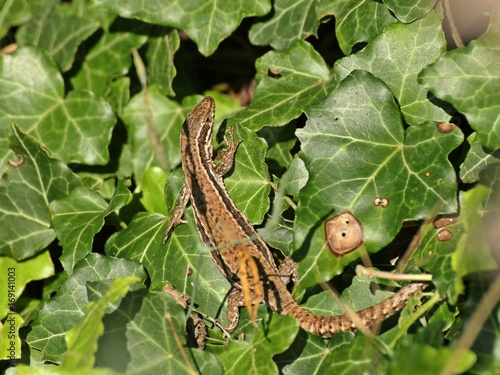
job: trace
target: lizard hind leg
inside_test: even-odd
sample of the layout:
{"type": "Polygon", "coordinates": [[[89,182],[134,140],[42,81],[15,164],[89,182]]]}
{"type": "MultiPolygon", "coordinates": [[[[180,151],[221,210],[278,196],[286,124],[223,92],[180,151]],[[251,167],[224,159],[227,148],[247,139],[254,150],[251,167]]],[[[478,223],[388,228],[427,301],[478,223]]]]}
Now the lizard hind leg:
{"type": "MultiPolygon", "coordinates": [[[[236,328],[239,322],[240,313],[239,312],[239,308],[247,305],[244,294],[239,288],[233,287],[229,293],[228,300],[227,315],[228,325],[222,328],[229,333],[232,333],[236,328]]],[[[256,296],[252,295],[251,297],[251,305],[260,304],[261,299],[256,296]]]]}
{"type": "Polygon", "coordinates": [[[297,264],[291,257],[286,257],[280,264],[278,268],[278,275],[283,283],[287,286],[291,281],[294,285],[298,283],[297,264]]]}

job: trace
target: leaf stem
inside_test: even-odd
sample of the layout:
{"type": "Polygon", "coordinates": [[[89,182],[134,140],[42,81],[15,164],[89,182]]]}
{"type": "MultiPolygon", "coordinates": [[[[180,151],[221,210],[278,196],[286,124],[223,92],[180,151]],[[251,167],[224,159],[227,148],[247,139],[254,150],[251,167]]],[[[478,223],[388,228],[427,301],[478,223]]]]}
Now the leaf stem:
{"type": "Polygon", "coordinates": [[[465,46],[461,38],[455,23],[453,15],[451,9],[450,5],[449,0],[443,0],[442,2],[443,4],[445,15],[448,21],[450,27],[451,35],[457,47],[461,48],[465,46]]]}
{"type": "Polygon", "coordinates": [[[423,274],[419,275],[413,274],[398,274],[381,271],[376,270],[372,268],[368,268],[361,265],[356,266],[356,272],[357,276],[362,276],[375,277],[393,280],[419,281],[432,281],[432,275],[428,274],[423,274]]]}

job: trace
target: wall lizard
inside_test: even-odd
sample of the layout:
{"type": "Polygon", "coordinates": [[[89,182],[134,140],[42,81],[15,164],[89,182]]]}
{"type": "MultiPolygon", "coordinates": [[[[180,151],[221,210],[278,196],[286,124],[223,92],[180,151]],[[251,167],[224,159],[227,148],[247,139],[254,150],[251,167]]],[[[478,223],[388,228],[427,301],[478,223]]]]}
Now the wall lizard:
{"type": "MultiPolygon", "coordinates": [[[[243,253],[249,255],[257,266],[259,278],[253,277],[249,263],[243,267],[253,303],[259,303],[263,300],[274,312],[293,316],[301,327],[308,331],[326,338],[337,332],[353,330],[357,327],[348,316],[321,316],[312,314],[301,307],[293,298],[286,285],[282,267],[277,267],[270,250],[257,233],[249,221],[237,208],[227,193],[222,177],[231,169],[235,153],[240,141],[234,143],[232,127],[229,131],[229,139],[225,138],[227,149],[220,163],[216,165],[213,160],[212,135],[215,112],[215,104],[212,98],[206,97],[188,113],[180,134],[180,146],[186,185],[181,192],[178,204],[174,211],[174,216],[166,233],[165,242],[176,226],[183,222],[182,217],[185,205],[191,200],[197,229],[203,242],[214,249],[210,254],[218,268],[233,286],[228,299],[228,315],[229,325],[225,328],[231,333],[237,326],[239,315],[238,309],[244,302],[240,276],[243,253]]],[[[366,326],[370,326],[392,315],[405,306],[409,298],[427,287],[426,283],[409,283],[389,298],[371,307],[357,312],[361,320],[366,326]]]]}

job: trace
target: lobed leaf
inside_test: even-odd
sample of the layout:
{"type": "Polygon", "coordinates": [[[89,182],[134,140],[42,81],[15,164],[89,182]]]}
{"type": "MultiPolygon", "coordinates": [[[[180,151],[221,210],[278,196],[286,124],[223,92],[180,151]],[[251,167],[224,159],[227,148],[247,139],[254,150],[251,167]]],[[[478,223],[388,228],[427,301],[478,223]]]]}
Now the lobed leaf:
{"type": "Polygon", "coordinates": [[[278,50],[283,50],[288,48],[298,40],[302,40],[312,35],[316,35],[316,31],[319,26],[319,22],[316,16],[317,1],[313,0],[302,0],[298,1],[290,0],[275,0],[273,6],[273,12],[261,21],[253,24],[249,32],[249,37],[251,42],[256,45],[269,45],[278,50]]]}
{"type": "Polygon", "coordinates": [[[66,196],[71,190],[81,184],[78,178],[65,164],[51,158],[47,154],[33,138],[24,134],[14,124],[10,137],[10,147],[20,160],[11,161],[3,176],[3,182],[0,186],[0,225],[2,229],[0,233],[0,254],[9,256],[17,260],[25,259],[35,255],[52,242],[55,237],[51,224],[49,205],[52,200],[66,196]]]}
{"type": "Polygon", "coordinates": [[[75,266],[73,272],[61,286],[56,296],[48,300],[43,306],[35,320],[31,324],[31,330],[26,339],[30,347],[42,351],[44,360],[60,364],[67,350],[65,339],[66,333],[80,322],[85,316],[85,309],[89,301],[87,295],[86,282],[136,276],[144,281],[146,277],[144,270],[137,262],[123,259],[116,259],[96,254],[90,254],[75,266]]]}
{"type": "Polygon", "coordinates": [[[383,0],[384,4],[390,9],[401,22],[405,23],[409,23],[417,19],[423,18],[425,16],[435,7],[436,0],[417,0],[419,1],[411,0],[383,0]]]}
{"type": "Polygon", "coordinates": [[[444,54],[433,64],[423,70],[419,77],[422,84],[437,97],[453,104],[455,108],[464,114],[472,128],[476,131],[477,140],[483,145],[492,150],[500,150],[500,63],[500,48],[497,43],[500,36],[500,17],[497,12],[496,18],[492,18],[488,31],[477,39],[471,42],[467,47],[453,50],[444,54]]]}
{"type": "Polygon", "coordinates": [[[19,46],[32,46],[41,48],[48,52],[54,61],[58,64],[62,71],[66,71],[70,69],[75,59],[75,55],[78,45],[96,31],[100,24],[87,18],[71,16],[61,16],[58,11],[59,0],[44,0],[38,2],[30,22],[22,26],[16,35],[19,46]]]}
{"type": "Polygon", "coordinates": [[[364,247],[369,252],[375,252],[393,240],[400,229],[403,221],[421,219],[431,216],[436,209],[443,213],[452,213],[457,210],[455,173],[446,156],[462,142],[462,135],[458,128],[449,133],[440,133],[433,123],[404,129],[401,120],[401,115],[388,88],[380,81],[367,72],[355,71],[348,77],[322,102],[306,110],[308,120],[305,128],[297,132],[302,145],[300,156],[304,161],[309,174],[307,185],[300,191],[300,202],[296,212],[295,231],[295,245],[298,250],[297,257],[303,259],[298,266],[305,286],[314,284],[319,279],[328,279],[339,273],[344,266],[360,255],[357,251],[340,258],[331,255],[325,247],[324,228],[318,224],[347,210],[364,226],[364,247]],[[376,204],[376,199],[388,199],[388,207],[383,207],[376,204]]]}
{"type": "Polygon", "coordinates": [[[324,98],[329,91],[335,86],[335,80],[330,75],[329,70],[321,56],[316,52],[310,44],[300,41],[285,51],[280,52],[270,51],[256,61],[258,85],[252,102],[245,110],[228,121],[230,125],[238,123],[247,128],[256,131],[265,126],[282,126],[300,115],[304,108],[324,98]]]}
{"type": "Polygon", "coordinates": [[[150,23],[184,29],[197,45],[200,52],[206,56],[212,54],[217,48],[220,42],[231,34],[241,22],[243,18],[253,16],[263,16],[271,10],[270,1],[262,0],[248,2],[227,0],[219,1],[211,0],[200,3],[195,0],[184,0],[180,1],[160,0],[150,1],[132,0],[125,3],[118,0],[93,0],[95,6],[101,6],[111,9],[123,17],[134,18],[150,23]]]}
{"type": "Polygon", "coordinates": [[[366,70],[370,72],[376,77],[381,79],[391,90],[393,94],[397,99],[406,122],[412,125],[417,125],[429,121],[444,121],[450,118],[442,108],[432,103],[429,97],[429,92],[417,82],[419,72],[425,67],[436,60],[445,51],[445,42],[444,35],[441,29],[441,21],[434,12],[430,12],[426,17],[407,25],[401,24],[390,25],[376,38],[359,53],[340,59],[335,65],[334,70],[339,82],[354,70],[366,70]]]}
{"type": "Polygon", "coordinates": [[[104,218],[113,211],[118,209],[126,204],[131,197],[130,193],[122,181],[119,180],[114,196],[109,204],[96,192],[86,187],[82,186],[76,188],[66,197],[51,202],[49,207],[53,214],[52,223],[54,229],[63,247],[63,252],[60,258],[62,264],[68,274],[71,273],[76,263],[91,253],[93,240],[95,235],[104,225],[104,218]]]}
{"type": "Polygon", "coordinates": [[[335,25],[337,38],[340,48],[345,55],[349,55],[354,45],[358,43],[366,42],[370,42],[381,33],[384,28],[390,24],[395,23],[396,19],[391,15],[388,8],[383,3],[367,0],[339,0],[335,1],[323,1],[318,3],[317,13],[320,19],[328,15],[335,15],[336,23],[335,25]]]}
{"type": "MultiPolygon", "coordinates": [[[[67,163],[75,162],[86,164],[105,164],[109,159],[108,145],[111,139],[111,132],[116,120],[108,104],[94,94],[86,91],[72,91],[64,98],[64,83],[57,67],[45,51],[30,47],[20,49],[11,55],[7,55],[0,59],[0,138],[7,137],[8,127],[15,122],[21,129],[34,137],[54,156],[67,163]]],[[[8,153],[7,146],[3,141],[0,145],[0,168],[3,169],[8,153]]]]}

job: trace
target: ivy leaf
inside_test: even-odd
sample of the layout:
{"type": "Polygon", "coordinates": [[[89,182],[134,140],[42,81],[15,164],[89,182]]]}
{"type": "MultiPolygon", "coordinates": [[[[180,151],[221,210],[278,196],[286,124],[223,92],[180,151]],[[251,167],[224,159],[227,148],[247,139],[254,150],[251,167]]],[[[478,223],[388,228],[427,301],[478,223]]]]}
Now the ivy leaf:
{"type": "Polygon", "coordinates": [[[376,77],[381,79],[391,90],[393,94],[397,99],[406,122],[413,125],[421,124],[427,121],[444,121],[450,118],[445,111],[431,102],[428,91],[417,82],[419,72],[426,66],[434,61],[444,52],[446,45],[445,39],[441,29],[441,22],[435,13],[431,12],[424,18],[407,25],[401,24],[390,25],[376,38],[360,52],[342,59],[337,62],[334,69],[338,79],[342,80],[351,72],[356,69],[369,71],[376,77]],[[410,55],[404,51],[413,51],[410,55]]]}
{"type": "Polygon", "coordinates": [[[54,60],[61,68],[62,72],[70,69],[73,63],[77,46],[84,40],[95,32],[99,26],[98,22],[80,17],[70,16],[60,16],[57,10],[59,2],[59,0],[44,0],[37,3],[34,13],[29,23],[21,27],[16,35],[19,46],[29,46],[40,47],[47,51],[54,60]]]}
{"type": "Polygon", "coordinates": [[[240,126],[236,127],[234,136],[235,141],[242,140],[235,157],[234,172],[225,179],[225,184],[230,196],[235,197],[234,201],[238,209],[249,219],[251,223],[258,224],[262,223],[265,215],[269,209],[269,195],[271,188],[269,182],[270,178],[265,160],[265,154],[267,146],[266,142],[260,138],[253,132],[240,126]]]}
{"type": "MultiPolygon", "coordinates": [[[[422,330],[416,338],[414,334],[403,339],[401,344],[396,348],[393,360],[389,363],[389,374],[411,373],[421,375],[441,373],[444,369],[452,353],[452,349],[447,347],[436,347],[426,342],[424,337],[417,337],[422,336],[425,330],[422,330]],[[414,359],[421,359],[417,361],[414,359]]],[[[457,368],[452,371],[460,374],[471,368],[476,361],[476,356],[471,350],[464,350],[463,354],[457,368]]],[[[429,330],[435,331],[434,326],[428,326],[429,330]]]]}
{"type": "MultiPolygon", "coordinates": [[[[109,239],[105,249],[107,255],[134,260],[143,264],[151,278],[151,284],[156,289],[160,289],[168,282],[180,292],[193,296],[192,303],[198,305],[204,313],[214,317],[218,315],[220,308],[223,304],[230,285],[216,267],[208,253],[208,249],[202,244],[194,224],[194,219],[189,209],[185,214],[185,218],[191,225],[182,225],[174,230],[164,246],[163,242],[167,224],[164,215],[140,213],[135,217],[128,227],[109,239]]],[[[222,320],[225,321],[225,309],[221,314],[222,320]]]]}
{"type": "Polygon", "coordinates": [[[131,66],[131,48],[140,48],[147,40],[147,35],[152,26],[136,22],[127,22],[122,19],[118,18],[109,24],[100,23],[103,29],[103,34],[99,39],[97,43],[88,46],[89,49],[83,57],[77,57],[84,59],[83,63],[75,76],[71,80],[72,86],[76,89],[83,89],[91,91],[99,95],[106,95],[109,89],[108,87],[114,79],[121,77],[127,74],[131,66]]]}
{"type": "Polygon", "coordinates": [[[460,177],[463,182],[468,183],[473,183],[478,181],[480,172],[490,165],[496,164],[500,162],[499,158],[495,157],[493,153],[487,151],[477,139],[476,132],[467,138],[468,143],[470,148],[467,153],[464,161],[460,167],[460,177]]]}
{"type": "Polygon", "coordinates": [[[87,282],[135,276],[139,277],[142,282],[147,278],[142,266],[135,262],[123,259],[116,259],[92,253],[76,265],[73,272],[59,289],[57,295],[46,302],[37,317],[31,325],[32,329],[29,333],[26,340],[31,347],[42,351],[44,360],[60,364],[67,349],[65,341],[65,334],[85,317],[85,309],[89,302],[87,294],[87,282]]]}
{"type": "Polygon", "coordinates": [[[322,374],[326,373],[353,374],[359,371],[368,373],[383,374],[383,370],[386,365],[384,359],[380,354],[375,345],[368,343],[366,337],[358,336],[353,340],[353,332],[337,334],[333,338],[326,342],[321,337],[309,335],[304,335],[299,337],[290,350],[291,355],[297,356],[300,352],[300,357],[284,367],[283,373],[289,375],[295,374],[312,373],[322,374]],[[373,372],[374,367],[380,370],[378,372],[373,372]]]}
{"type": "Polygon", "coordinates": [[[54,275],[54,266],[51,260],[49,252],[47,251],[42,253],[24,261],[20,262],[8,257],[0,256],[0,269],[4,270],[0,276],[0,283],[5,286],[0,292],[0,319],[4,318],[9,310],[9,306],[10,302],[8,298],[9,292],[14,292],[16,301],[18,300],[28,283],[35,280],[42,280],[54,275]],[[9,285],[13,285],[13,290],[9,289],[9,285]],[[12,283],[12,279],[15,279],[15,284],[12,283]],[[9,283],[9,275],[11,279],[9,283]]]}
{"type": "Polygon", "coordinates": [[[148,98],[146,102],[143,91],[132,98],[123,111],[122,118],[127,127],[132,151],[132,161],[134,168],[135,181],[139,183],[141,182],[145,170],[152,166],[157,166],[162,167],[163,162],[155,152],[151,138],[153,129],[155,131],[165,150],[169,169],[174,166],[180,163],[179,133],[185,117],[182,108],[176,103],[164,97],[160,92],[160,86],[154,85],[148,91],[148,98]]]}
{"type": "Polygon", "coordinates": [[[0,0],[0,38],[4,38],[9,29],[13,26],[22,24],[27,21],[31,16],[33,11],[32,6],[30,0],[0,0]]]}
{"type": "Polygon", "coordinates": [[[336,21],[336,34],[339,46],[345,55],[350,54],[353,46],[357,43],[364,42],[371,42],[387,25],[397,22],[384,4],[367,0],[340,0],[335,1],[323,1],[318,3],[317,14],[322,18],[328,15],[335,15],[336,21]]]}
{"type": "Polygon", "coordinates": [[[142,194],[142,198],[140,198],[140,202],[148,212],[167,214],[164,199],[164,190],[167,180],[167,175],[161,168],[155,167],[151,167],[145,171],[140,187],[140,190],[142,194]]]}
{"type": "Polygon", "coordinates": [[[274,10],[271,16],[264,17],[264,21],[253,24],[249,32],[249,37],[251,42],[256,45],[270,45],[274,48],[280,50],[289,48],[294,42],[304,39],[309,36],[316,35],[316,31],[319,25],[319,22],[316,16],[316,7],[317,1],[313,0],[302,0],[298,1],[288,0],[275,0],[273,6],[274,10]]]}
{"type": "Polygon", "coordinates": [[[34,255],[47,246],[55,238],[55,234],[51,227],[49,204],[52,200],[66,196],[71,190],[81,184],[78,178],[65,164],[50,158],[34,139],[24,134],[14,125],[10,137],[10,147],[18,156],[21,160],[9,163],[9,168],[5,171],[0,189],[0,225],[2,229],[0,233],[0,254],[9,256],[19,260],[25,259],[34,255]]]}
{"type": "MultiPolygon", "coordinates": [[[[463,216],[465,232],[460,239],[452,258],[452,265],[454,270],[462,277],[471,274],[494,270],[498,268],[494,258],[492,256],[489,242],[487,241],[485,225],[483,223],[483,217],[487,211],[498,215],[500,211],[499,207],[488,207],[488,202],[490,198],[494,194],[489,187],[482,185],[477,185],[463,195],[463,201],[461,207],[461,215],[463,216]]],[[[495,165],[496,169],[499,170],[498,165],[495,165]]]]}
{"type": "Polygon", "coordinates": [[[419,78],[423,85],[439,98],[453,104],[455,108],[464,114],[472,128],[476,131],[478,141],[483,145],[492,150],[500,149],[500,82],[498,78],[500,74],[500,49],[498,42],[500,35],[500,12],[495,12],[496,16],[491,21],[490,26],[487,32],[464,48],[455,49],[444,54],[433,64],[422,71],[419,78]]]}
{"type": "Polygon", "coordinates": [[[252,338],[252,343],[236,340],[231,340],[227,348],[212,348],[217,354],[224,368],[226,374],[257,373],[278,374],[278,369],[275,362],[271,360],[273,356],[286,350],[292,343],[298,330],[298,326],[293,317],[289,316],[272,315],[269,321],[261,323],[252,338]]]}
{"type": "Polygon", "coordinates": [[[443,228],[437,228],[430,224],[426,224],[421,227],[422,236],[420,245],[412,258],[416,265],[422,268],[433,275],[433,283],[441,295],[446,296],[447,300],[452,304],[456,304],[459,297],[463,292],[463,284],[462,279],[452,264],[455,251],[460,240],[464,234],[463,220],[459,217],[457,221],[443,228]]]}
{"type": "Polygon", "coordinates": [[[124,296],[129,290],[133,283],[140,282],[140,278],[136,276],[130,276],[114,280],[105,294],[95,302],[90,302],[86,309],[85,316],[78,325],[69,330],[66,335],[66,342],[68,349],[64,356],[61,369],[72,371],[78,371],[81,369],[90,369],[94,366],[95,359],[94,355],[97,349],[97,343],[104,330],[104,326],[102,320],[108,306],[124,296]]]}
{"type": "MultiPolygon", "coordinates": [[[[9,126],[14,122],[22,129],[39,140],[51,154],[67,163],[75,162],[87,164],[105,164],[109,158],[108,146],[111,138],[111,132],[116,120],[109,105],[102,99],[87,91],[72,91],[64,98],[64,84],[57,67],[45,51],[27,46],[10,55],[3,56],[0,61],[0,137],[5,136],[9,126]]],[[[2,169],[8,151],[5,144],[0,143],[0,166],[2,169]]]]}
{"type": "Polygon", "coordinates": [[[149,63],[149,68],[147,71],[149,85],[159,84],[162,88],[162,94],[169,96],[176,96],[172,86],[172,82],[176,74],[176,69],[174,65],[174,55],[180,47],[180,39],[177,30],[165,27],[154,27],[151,31],[147,46],[147,52],[146,56],[149,63]]]}
{"type": "Polygon", "coordinates": [[[309,43],[299,41],[287,50],[282,52],[272,51],[259,58],[256,62],[258,84],[252,102],[247,109],[228,121],[230,125],[238,123],[247,128],[256,131],[265,126],[282,126],[300,115],[304,108],[324,98],[335,85],[335,80],[331,78],[329,70],[322,58],[309,43]]]}
{"type": "Polygon", "coordinates": [[[338,259],[325,249],[323,221],[348,210],[364,227],[364,246],[369,253],[377,251],[394,239],[404,221],[421,219],[431,216],[437,206],[442,213],[452,213],[457,210],[455,173],[447,158],[448,153],[460,144],[462,135],[458,128],[448,133],[440,133],[433,123],[404,129],[401,120],[401,115],[388,88],[380,81],[367,72],[355,71],[348,77],[322,102],[306,110],[308,120],[305,128],[296,132],[302,144],[301,156],[309,172],[309,181],[300,193],[300,202],[296,212],[295,233],[295,245],[299,250],[296,256],[303,259],[299,265],[299,272],[302,276],[301,284],[312,285],[318,281],[318,276],[328,279],[340,272],[345,265],[360,255],[356,251],[338,259]],[[386,207],[375,204],[377,199],[388,199],[386,207]],[[304,255],[308,248],[308,256],[304,255]]]}
{"type": "Polygon", "coordinates": [[[123,17],[135,18],[150,23],[184,29],[197,45],[200,52],[206,56],[212,54],[217,48],[220,42],[233,32],[245,17],[258,16],[263,16],[271,10],[270,1],[262,0],[249,2],[226,0],[221,1],[211,0],[206,1],[202,4],[195,0],[160,0],[144,2],[140,0],[130,0],[125,3],[118,0],[93,0],[95,6],[103,6],[112,10],[123,17]]]}
{"type": "Polygon", "coordinates": [[[436,0],[416,0],[418,1],[410,0],[383,0],[384,4],[390,9],[401,22],[405,23],[409,23],[417,19],[423,18],[426,15],[433,9],[436,2],[436,0]]]}
{"type": "Polygon", "coordinates": [[[75,188],[67,197],[51,202],[50,209],[53,213],[53,227],[63,247],[63,252],[60,259],[67,273],[71,273],[75,264],[89,254],[92,250],[92,246],[94,235],[104,226],[104,218],[110,213],[125,205],[132,196],[122,181],[118,180],[118,185],[115,192],[115,195],[109,204],[96,192],[88,188],[83,186],[75,188]]]}
{"type": "Polygon", "coordinates": [[[158,373],[193,373],[196,367],[201,373],[222,374],[222,369],[220,363],[212,354],[199,350],[185,348],[185,337],[186,315],[184,311],[175,301],[172,297],[163,293],[150,293],[144,299],[140,310],[127,325],[126,333],[130,355],[130,363],[127,369],[129,373],[147,372],[158,373]],[[190,353],[185,356],[182,355],[181,350],[190,353]],[[181,343],[177,343],[180,337],[181,343]]]}

